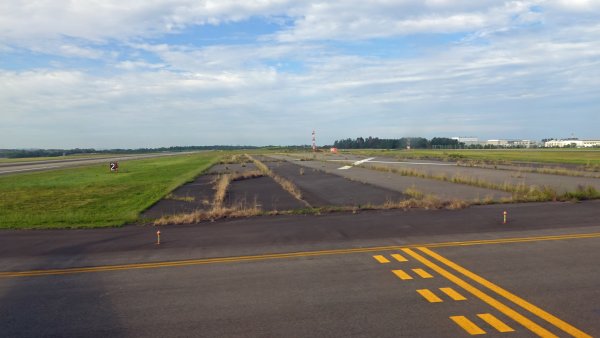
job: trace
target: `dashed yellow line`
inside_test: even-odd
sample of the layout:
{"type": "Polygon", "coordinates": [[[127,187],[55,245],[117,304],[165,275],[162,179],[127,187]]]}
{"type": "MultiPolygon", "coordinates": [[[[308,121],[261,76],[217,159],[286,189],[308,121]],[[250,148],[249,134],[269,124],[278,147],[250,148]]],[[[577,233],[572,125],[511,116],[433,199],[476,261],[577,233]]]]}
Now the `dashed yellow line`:
{"type": "Polygon", "coordinates": [[[417,269],[412,269],[413,273],[414,272],[421,277],[426,279],[431,278],[433,278],[433,276],[424,270],[419,268],[415,268],[417,269]]]}
{"type": "Polygon", "coordinates": [[[452,320],[458,325],[471,335],[478,335],[485,334],[486,332],[474,323],[467,318],[463,316],[451,316],[450,319],[452,320]]]}
{"type": "Polygon", "coordinates": [[[483,314],[478,314],[477,316],[493,327],[498,331],[504,333],[509,332],[513,332],[514,330],[506,324],[491,314],[487,313],[483,314]]]}
{"type": "Polygon", "coordinates": [[[249,256],[238,256],[219,258],[209,258],[186,260],[127,264],[57,269],[48,269],[24,271],[14,271],[0,272],[0,278],[19,277],[24,277],[71,274],[95,272],[119,271],[123,270],[144,269],[198,265],[208,264],[242,262],[276,259],[283,259],[307,257],[333,255],[399,250],[402,248],[408,248],[427,247],[432,248],[457,246],[480,245],[499,244],[546,241],[593,238],[600,238],[600,233],[589,233],[585,234],[577,234],[553,236],[530,237],[520,238],[510,238],[491,240],[480,240],[457,242],[459,241],[450,242],[428,243],[399,246],[387,246],[364,248],[327,250],[273,254],[269,254],[249,256]]]}
{"type": "Polygon", "coordinates": [[[547,312],[502,288],[451,261],[432,251],[426,248],[419,248],[421,251],[460,273],[493,291],[516,304],[557,327],[569,334],[575,337],[587,337],[591,338],[591,336],[547,312]]]}
{"type": "Polygon", "coordinates": [[[392,257],[398,261],[399,262],[407,262],[408,260],[406,258],[399,254],[392,254],[391,257],[392,257]]]}
{"type": "Polygon", "coordinates": [[[462,295],[453,289],[449,287],[444,287],[446,288],[440,288],[440,291],[444,292],[447,295],[451,298],[456,301],[463,301],[467,299],[462,295]]]}
{"type": "Polygon", "coordinates": [[[431,291],[427,289],[418,289],[420,290],[415,290],[428,301],[431,303],[439,303],[444,301],[436,295],[431,291]]]}
{"type": "Polygon", "coordinates": [[[447,279],[451,281],[473,295],[517,322],[536,334],[541,337],[557,337],[557,336],[519,313],[499,301],[495,299],[443,268],[410,249],[406,248],[402,250],[409,255],[430,268],[447,279]]]}
{"type": "Polygon", "coordinates": [[[390,263],[390,261],[385,257],[381,255],[374,255],[373,258],[378,261],[378,262],[383,264],[384,263],[390,263]]]}
{"type": "Polygon", "coordinates": [[[392,270],[393,273],[399,278],[403,280],[409,280],[413,279],[412,277],[402,270],[392,270]]]}

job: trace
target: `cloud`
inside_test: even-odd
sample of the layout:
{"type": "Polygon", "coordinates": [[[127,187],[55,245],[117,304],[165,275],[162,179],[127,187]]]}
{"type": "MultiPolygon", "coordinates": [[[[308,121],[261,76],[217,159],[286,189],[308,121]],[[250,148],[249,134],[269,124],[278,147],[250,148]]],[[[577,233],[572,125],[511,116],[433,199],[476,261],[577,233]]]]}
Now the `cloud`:
{"type": "Polygon", "coordinates": [[[198,24],[218,24],[222,22],[242,20],[255,15],[269,15],[284,11],[286,1],[236,1],[228,0],[210,1],[178,0],[132,1],[126,2],[114,0],[91,1],[47,0],[42,1],[14,0],[0,3],[0,39],[13,41],[24,40],[54,39],[63,36],[85,39],[93,41],[110,40],[126,40],[137,37],[145,37],[174,32],[189,25],[198,24]]]}
{"type": "Polygon", "coordinates": [[[190,144],[278,144],[309,143],[310,130],[318,128],[320,143],[351,136],[454,136],[461,133],[485,137],[546,137],[545,130],[562,128],[573,121],[590,120],[578,127],[593,135],[599,101],[596,91],[600,86],[600,26],[596,12],[598,2],[522,1],[482,1],[456,0],[344,2],[306,1],[155,1],[124,4],[112,1],[88,2],[47,1],[3,2],[0,7],[0,25],[0,53],[7,57],[0,63],[0,143],[10,146],[74,147],[78,146],[109,147],[190,144]],[[216,36],[208,45],[178,33],[186,27],[210,24],[217,32],[224,22],[240,22],[255,17],[278,24],[276,33],[253,34],[251,40],[236,44],[216,36]],[[57,62],[31,62],[49,59],[57,62]]]}

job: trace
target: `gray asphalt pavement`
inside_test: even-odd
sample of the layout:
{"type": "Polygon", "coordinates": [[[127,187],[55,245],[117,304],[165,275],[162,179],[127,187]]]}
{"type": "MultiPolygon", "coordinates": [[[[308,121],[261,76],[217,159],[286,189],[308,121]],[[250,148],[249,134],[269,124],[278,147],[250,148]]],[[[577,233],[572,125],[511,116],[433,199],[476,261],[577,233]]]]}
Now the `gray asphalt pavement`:
{"type": "Polygon", "coordinates": [[[153,244],[155,228],[133,226],[124,228],[81,231],[0,231],[0,297],[0,332],[7,337],[79,336],[160,337],[468,337],[473,325],[488,336],[534,337],[539,329],[561,337],[570,335],[564,329],[575,328],[595,337],[600,334],[597,253],[600,249],[599,202],[511,205],[509,224],[503,225],[496,217],[505,206],[486,206],[457,211],[380,212],[315,216],[266,217],[162,228],[164,242],[160,246],[153,244]],[[544,311],[532,311],[454,267],[452,262],[544,311]],[[422,244],[451,263],[445,262],[419,248],[422,244]],[[549,322],[545,312],[561,320],[568,326],[549,322]],[[22,271],[21,276],[11,275],[6,271],[22,271]]]}
{"type": "Polygon", "coordinates": [[[181,152],[177,153],[166,153],[137,154],[116,156],[96,157],[69,159],[62,159],[38,161],[22,162],[16,162],[0,163],[0,175],[19,174],[29,172],[54,170],[82,166],[104,163],[108,166],[109,163],[115,161],[119,161],[170,156],[186,154],[181,152]]]}

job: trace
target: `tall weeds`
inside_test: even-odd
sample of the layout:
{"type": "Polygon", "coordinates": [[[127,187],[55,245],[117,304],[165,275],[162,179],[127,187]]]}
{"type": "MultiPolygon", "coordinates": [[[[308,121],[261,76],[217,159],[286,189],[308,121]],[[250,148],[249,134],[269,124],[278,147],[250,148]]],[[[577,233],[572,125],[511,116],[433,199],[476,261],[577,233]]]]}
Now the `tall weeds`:
{"type": "Polygon", "coordinates": [[[512,194],[511,200],[502,200],[505,202],[524,202],[561,201],[577,199],[579,200],[586,199],[599,199],[600,195],[596,189],[592,186],[578,187],[577,191],[568,192],[561,194],[551,187],[547,186],[538,187],[538,186],[530,186],[523,183],[515,184],[507,182],[500,184],[488,181],[475,177],[461,175],[457,174],[451,177],[444,174],[436,175],[413,169],[397,168],[375,165],[360,165],[363,167],[375,170],[394,173],[404,176],[408,176],[431,179],[459,184],[468,185],[483,188],[508,192],[512,194]]]}
{"type": "Polygon", "coordinates": [[[263,174],[270,177],[282,187],[282,188],[307,206],[310,206],[308,202],[307,202],[302,198],[302,194],[300,190],[296,187],[294,183],[276,174],[262,162],[258,160],[247,154],[244,156],[247,156],[263,174]]]}

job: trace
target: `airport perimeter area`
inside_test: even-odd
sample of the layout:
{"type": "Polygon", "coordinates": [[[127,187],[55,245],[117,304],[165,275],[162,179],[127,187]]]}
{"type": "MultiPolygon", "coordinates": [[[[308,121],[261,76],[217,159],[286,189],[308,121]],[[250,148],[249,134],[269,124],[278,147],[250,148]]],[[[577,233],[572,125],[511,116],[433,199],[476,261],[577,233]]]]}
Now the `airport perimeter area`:
{"type": "MultiPolygon", "coordinates": [[[[360,154],[240,153],[196,161],[197,173],[191,167],[181,172],[188,178],[166,190],[125,226],[88,229],[5,229],[0,234],[0,325],[5,336],[139,336],[264,337],[283,336],[306,337],[465,337],[473,335],[528,337],[587,337],[600,335],[597,260],[600,247],[599,203],[592,194],[600,187],[597,172],[570,166],[534,166],[512,163],[497,164],[448,162],[430,159],[399,160],[391,156],[367,156],[360,154]]],[[[133,160],[120,164],[127,179],[155,164],[133,160]]],[[[81,181],[94,166],[60,168],[65,175],[79,173],[81,181]]],[[[4,179],[58,173],[54,170],[6,175],[4,179]]],[[[162,161],[165,174],[176,171],[170,158],[162,161]]],[[[181,166],[191,162],[175,160],[181,166]]]]}

